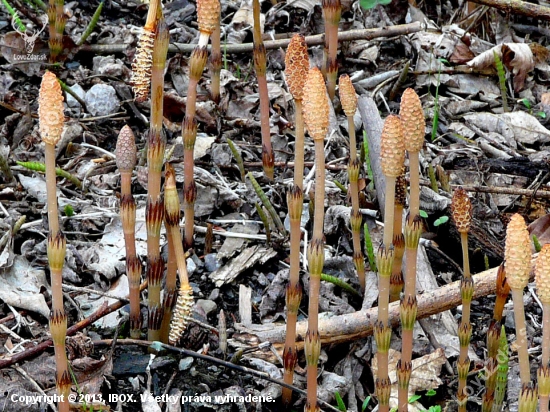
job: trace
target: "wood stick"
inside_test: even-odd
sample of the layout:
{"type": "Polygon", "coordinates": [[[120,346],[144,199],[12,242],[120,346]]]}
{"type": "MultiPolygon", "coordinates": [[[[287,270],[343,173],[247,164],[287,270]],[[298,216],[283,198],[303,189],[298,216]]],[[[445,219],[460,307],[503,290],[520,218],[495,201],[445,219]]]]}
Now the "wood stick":
{"type": "MultiPolygon", "coordinates": [[[[377,320],[378,307],[342,315],[334,316],[329,319],[321,318],[319,322],[319,330],[322,344],[342,343],[372,335],[374,324],[377,320]]],[[[419,295],[418,296],[418,306],[417,319],[422,319],[461,305],[460,280],[439,288],[419,295]]],[[[282,351],[285,335],[285,325],[269,325],[269,328],[263,328],[260,324],[257,330],[248,328],[241,324],[235,324],[238,330],[254,334],[259,337],[261,341],[270,341],[277,349],[282,351]]],[[[493,268],[473,276],[475,285],[473,300],[495,293],[497,268],[493,268]]],[[[392,327],[398,327],[400,320],[399,302],[392,302],[389,309],[389,322],[392,327]]],[[[298,350],[303,350],[303,341],[307,327],[307,320],[297,323],[297,344],[298,350]]]]}
{"type": "MultiPolygon", "coordinates": [[[[338,33],[338,41],[369,40],[382,37],[392,37],[410,34],[421,31],[423,27],[422,23],[416,22],[415,23],[372,29],[351,30],[338,33]]],[[[115,44],[109,45],[95,44],[93,45],[85,45],[80,48],[80,51],[106,54],[121,53],[132,47],[126,44],[115,44]]],[[[245,43],[243,44],[229,44],[224,47],[224,52],[230,54],[238,54],[251,53],[253,50],[253,43],[245,43]]],[[[281,48],[286,48],[290,41],[290,37],[295,33],[289,33],[289,39],[272,40],[268,40],[264,42],[266,50],[281,48]]],[[[174,53],[190,53],[195,49],[195,44],[188,44],[174,43],[169,46],[169,52],[174,53]]],[[[307,46],[324,45],[324,34],[320,34],[306,37],[307,46]]]]}
{"type": "Polygon", "coordinates": [[[493,7],[511,14],[517,14],[540,19],[550,21],[550,7],[543,6],[518,0],[471,0],[471,2],[487,6],[493,7]]]}

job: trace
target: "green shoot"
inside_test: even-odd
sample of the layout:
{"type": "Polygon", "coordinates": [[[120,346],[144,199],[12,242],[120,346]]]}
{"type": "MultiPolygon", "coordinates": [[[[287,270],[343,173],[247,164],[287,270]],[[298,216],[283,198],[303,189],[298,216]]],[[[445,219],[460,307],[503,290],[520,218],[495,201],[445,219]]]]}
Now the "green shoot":
{"type": "Polygon", "coordinates": [[[447,216],[442,216],[439,218],[433,223],[434,227],[437,227],[446,223],[449,219],[449,217],[447,216]]]}
{"type": "Polygon", "coordinates": [[[374,189],[374,179],[369,154],[369,149],[367,135],[366,131],[363,131],[363,144],[366,167],[367,176],[370,182],[369,185],[369,189],[372,190],[374,189]]]}
{"type": "Polygon", "coordinates": [[[237,163],[240,173],[241,179],[244,183],[245,181],[245,172],[243,160],[241,155],[233,141],[228,138],[227,137],[227,141],[231,151],[237,163]]]}
{"type": "Polygon", "coordinates": [[[282,234],[286,234],[286,231],[282,222],[278,214],[260,186],[250,171],[247,175],[252,184],[253,187],[257,195],[260,199],[268,211],[276,226],[278,231],[282,234]]]}
{"type": "Polygon", "coordinates": [[[87,27],[77,44],[77,46],[81,46],[86,40],[92,32],[96,26],[98,21],[101,14],[102,9],[104,5],[104,0],[102,0],[98,6],[94,14],[87,27]]]}
{"type": "Polygon", "coordinates": [[[343,194],[347,195],[348,191],[346,187],[341,183],[337,180],[336,179],[333,181],[336,186],[341,190],[343,194]]]}
{"type": "Polygon", "coordinates": [[[340,278],[323,273],[321,275],[321,280],[324,281],[331,283],[356,296],[359,297],[361,296],[356,290],[340,278]]]}
{"type": "Polygon", "coordinates": [[[24,32],[26,31],[26,27],[22,22],[17,14],[17,11],[6,1],[8,0],[2,0],[2,4],[3,4],[10,15],[14,20],[18,27],[20,31],[24,32]]]}
{"type": "MultiPolygon", "coordinates": [[[[44,163],[36,162],[24,162],[16,161],[17,164],[30,170],[42,173],[45,173],[46,168],[44,163]]],[[[82,189],[82,184],[79,179],[75,176],[69,173],[58,167],[56,167],[56,175],[63,178],[67,179],[77,187],[82,189]]]]}
{"type": "Polygon", "coordinates": [[[337,403],[337,407],[339,411],[346,412],[347,410],[345,404],[340,395],[339,392],[336,391],[334,395],[335,395],[335,399],[337,403]]]}
{"type": "Polygon", "coordinates": [[[72,206],[68,204],[64,207],[64,212],[65,216],[70,217],[72,217],[74,214],[74,210],[72,206]]]}
{"type": "Polygon", "coordinates": [[[364,227],[365,249],[367,253],[367,256],[371,272],[372,271],[377,272],[376,260],[373,247],[372,241],[368,227],[368,224],[365,224],[364,227]]]}
{"type": "Polygon", "coordinates": [[[258,214],[264,225],[265,231],[266,232],[267,244],[271,244],[271,227],[268,219],[266,214],[263,209],[259,203],[255,202],[255,207],[258,214]]]}
{"type": "Polygon", "coordinates": [[[370,402],[371,398],[371,396],[367,396],[363,402],[362,404],[361,411],[361,412],[365,412],[370,402]]]}
{"type": "Polygon", "coordinates": [[[428,216],[427,212],[423,210],[419,210],[419,214],[422,218],[427,219],[428,217],[428,216]]]}
{"type": "Polygon", "coordinates": [[[438,75],[436,89],[436,93],[434,103],[434,113],[432,129],[431,140],[434,141],[437,135],[438,124],[439,118],[439,109],[440,111],[439,102],[439,89],[440,83],[441,67],[444,63],[448,63],[448,61],[444,59],[438,59],[439,63],[438,71],[438,75]]]}
{"type": "MultiPolygon", "coordinates": [[[[509,112],[507,97],[506,84],[506,77],[504,67],[502,62],[496,51],[493,51],[494,58],[495,62],[495,65],[497,72],[499,80],[499,85],[502,99],[503,107],[503,112],[509,112]]],[[[527,108],[530,110],[530,107],[527,108]]],[[[522,99],[525,101],[526,99],[522,99]]]]}
{"type": "Polygon", "coordinates": [[[387,5],[391,3],[391,0],[360,0],[360,5],[363,9],[368,10],[373,8],[379,4],[382,5],[387,5]]]}

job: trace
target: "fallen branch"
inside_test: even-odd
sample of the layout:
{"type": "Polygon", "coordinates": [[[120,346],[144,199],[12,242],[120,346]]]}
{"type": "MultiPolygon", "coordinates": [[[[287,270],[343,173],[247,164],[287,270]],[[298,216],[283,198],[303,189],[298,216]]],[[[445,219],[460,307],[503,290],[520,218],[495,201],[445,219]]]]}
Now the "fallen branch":
{"type": "MultiPolygon", "coordinates": [[[[374,325],[377,320],[377,307],[366,310],[363,310],[348,314],[319,319],[319,330],[321,337],[321,341],[323,345],[347,342],[372,335],[374,325]]],[[[418,306],[417,319],[421,319],[453,308],[461,304],[460,280],[439,288],[418,295],[418,306]]],[[[248,327],[238,323],[234,326],[240,331],[255,334],[262,341],[270,341],[278,351],[282,351],[285,338],[285,325],[252,325],[248,327]]],[[[474,276],[475,289],[473,299],[477,299],[495,293],[497,268],[494,268],[474,276]]],[[[390,304],[389,313],[389,321],[392,327],[398,327],[400,320],[399,301],[390,304]]],[[[302,321],[297,324],[297,346],[299,350],[303,349],[304,344],[303,340],[307,329],[307,321],[302,321]]]]}
{"type": "MultiPolygon", "coordinates": [[[[103,304],[101,307],[88,317],[79,322],[67,329],[66,335],[71,336],[92,324],[107,315],[123,307],[128,301],[127,297],[109,305],[103,304]]],[[[14,364],[39,355],[53,345],[53,341],[50,339],[42,342],[33,347],[21,352],[12,355],[8,355],[4,358],[0,360],[0,370],[7,367],[14,365],[14,364]]],[[[143,291],[147,287],[147,282],[145,282],[140,285],[140,291],[143,291]]]]}
{"type": "Polygon", "coordinates": [[[539,18],[543,20],[550,20],[550,7],[543,6],[518,0],[469,0],[472,2],[482,5],[493,7],[513,15],[518,14],[534,18],[539,18]]]}
{"type": "MultiPolygon", "coordinates": [[[[338,33],[338,41],[369,40],[384,37],[392,37],[410,34],[420,31],[424,28],[421,23],[417,22],[409,24],[398,25],[372,29],[351,30],[344,32],[338,33]]],[[[123,44],[97,44],[93,45],[83,45],[79,51],[106,54],[121,53],[132,47],[131,45],[123,44]]],[[[253,50],[253,43],[245,43],[243,44],[229,44],[224,47],[224,52],[230,54],[236,54],[251,53],[253,50]]],[[[174,43],[169,46],[169,52],[174,53],[191,53],[196,46],[193,44],[188,44],[174,43]]],[[[267,50],[281,48],[286,48],[290,42],[290,37],[286,39],[270,40],[265,41],[264,45],[267,50]]],[[[306,37],[306,45],[311,46],[320,45],[324,44],[325,34],[319,34],[306,37]]]]}

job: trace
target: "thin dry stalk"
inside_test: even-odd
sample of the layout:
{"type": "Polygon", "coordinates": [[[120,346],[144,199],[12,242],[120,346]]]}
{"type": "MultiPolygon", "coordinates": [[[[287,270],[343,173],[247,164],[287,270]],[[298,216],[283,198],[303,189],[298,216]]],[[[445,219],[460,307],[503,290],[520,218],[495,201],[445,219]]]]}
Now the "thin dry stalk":
{"type": "Polygon", "coordinates": [[[329,104],[322,74],[317,67],[309,70],[304,90],[304,118],[310,137],[315,141],[315,197],[313,235],[308,252],[309,273],[310,278],[308,325],[304,343],[307,367],[307,393],[306,412],[318,411],[319,407],[317,403],[317,365],[321,347],[318,326],[318,311],[320,282],[324,261],[324,236],[323,232],[325,187],[325,172],[324,139],[327,133],[329,120],[329,104]]]}
{"type": "Polygon", "coordinates": [[[354,249],[353,259],[362,291],[364,292],[366,280],[364,256],[362,252],[360,239],[362,220],[362,215],[359,210],[359,188],[358,184],[360,169],[360,161],[357,155],[357,147],[355,129],[354,117],[357,107],[357,97],[352,82],[348,75],[342,75],[339,80],[340,96],[341,103],[348,120],[348,132],[350,140],[350,158],[348,167],[349,185],[349,192],[351,199],[352,206],[350,214],[350,222],[352,231],[353,251],[354,249]]]}
{"type": "Polygon", "coordinates": [[[511,219],[507,227],[505,250],[505,266],[507,279],[511,289],[514,306],[514,314],[517,340],[516,342],[519,359],[520,371],[520,378],[523,386],[531,383],[528,351],[523,300],[523,290],[527,285],[529,279],[531,251],[530,248],[531,243],[524,219],[518,214],[514,214],[511,219]]]}
{"type": "Polygon", "coordinates": [[[185,116],[182,127],[183,131],[184,157],[184,202],[185,224],[185,249],[193,247],[194,225],[194,206],[197,194],[196,184],[194,178],[194,147],[196,139],[197,130],[196,109],[197,86],[206,64],[208,54],[207,45],[210,37],[216,28],[220,23],[220,4],[219,0],[201,0],[197,2],[197,11],[199,30],[200,34],[198,43],[193,52],[189,60],[189,78],[185,116]]]}
{"type": "MultiPolygon", "coordinates": [[[[296,126],[294,184],[287,194],[287,199],[290,221],[290,258],[289,281],[286,292],[287,320],[287,330],[283,355],[284,369],[284,381],[292,386],[295,366],[297,362],[296,337],[296,324],[302,293],[302,289],[299,283],[300,259],[301,220],[303,205],[303,174],[304,152],[304,129],[302,111],[303,88],[306,81],[309,68],[309,58],[306,44],[303,36],[297,34],[293,36],[288,48],[285,58],[285,72],[287,84],[295,102],[296,126]]],[[[292,391],[288,388],[283,388],[283,403],[287,409],[292,400],[292,391]]]]}
{"type": "Polygon", "coordinates": [[[149,317],[148,326],[148,340],[160,340],[160,330],[162,322],[163,312],[160,295],[161,286],[164,269],[164,263],[160,253],[160,232],[164,214],[164,208],[160,190],[166,140],[162,127],[164,86],[164,71],[169,40],[169,33],[161,11],[158,10],[159,19],[156,26],[154,44],[154,50],[152,55],[151,100],[151,110],[150,129],[148,139],[147,164],[148,168],[148,193],[146,213],[147,243],[148,260],[147,264],[148,298],[149,317]]]}
{"type": "Polygon", "coordinates": [[[383,243],[377,254],[377,265],[379,272],[378,320],[374,332],[377,345],[378,375],[376,379],[376,391],[379,403],[379,411],[388,412],[391,384],[388,374],[388,354],[391,337],[391,328],[389,324],[389,314],[388,309],[389,305],[390,283],[394,258],[392,244],[393,235],[395,190],[396,178],[401,175],[404,163],[404,136],[402,123],[398,116],[391,115],[386,118],[381,137],[381,161],[382,171],[386,179],[386,188],[383,243]]]}
{"type": "Polygon", "coordinates": [[[67,317],[64,309],[62,289],[62,273],[66,249],[66,241],[59,225],[56,185],[55,158],[55,146],[60,139],[64,124],[63,105],[63,98],[60,85],[55,75],[51,72],[46,72],[43,76],[39,94],[39,127],[41,136],[45,146],[46,184],[49,232],[48,239],[47,251],[51,277],[52,297],[52,311],[50,317],[50,329],[54,345],[56,369],[56,381],[57,393],[61,396],[58,406],[60,412],[69,412],[68,396],[70,391],[71,381],[65,349],[65,341],[67,329],[67,317]]]}
{"type": "Polygon", "coordinates": [[[139,289],[140,285],[141,269],[141,263],[139,259],[136,255],[135,236],[136,208],[135,200],[131,190],[131,181],[132,173],[137,161],[137,152],[134,135],[130,127],[126,125],[121,130],[118,137],[116,148],[116,160],[117,166],[121,175],[121,195],[120,214],[124,234],[126,255],[126,268],[129,284],[130,310],[130,333],[132,338],[139,339],[141,334],[141,324],[140,297],[139,289]]]}
{"type": "Polygon", "coordinates": [[[271,141],[269,120],[270,116],[269,97],[267,86],[266,71],[266,50],[262,38],[260,18],[260,5],[259,0],[253,0],[253,9],[254,29],[253,33],[254,49],[253,53],[254,59],[254,65],[258,82],[258,86],[260,101],[260,117],[262,141],[262,159],[264,174],[269,180],[273,180],[274,176],[274,155],[271,141]]]}

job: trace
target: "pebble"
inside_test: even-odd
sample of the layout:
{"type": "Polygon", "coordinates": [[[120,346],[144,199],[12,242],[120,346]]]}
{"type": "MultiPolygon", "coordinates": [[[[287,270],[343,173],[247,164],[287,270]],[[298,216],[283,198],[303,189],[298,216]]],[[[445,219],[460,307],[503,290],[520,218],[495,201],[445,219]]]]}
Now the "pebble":
{"type": "MultiPolygon", "coordinates": [[[[84,89],[78,84],[73,84],[70,88],[73,92],[83,100],[85,99],[86,93],[84,89]]],[[[66,102],[69,107],[73,108],[80,107],[80,105],[76,99],[71,95],[67,93],[67,100],[66,102]]]]}
{"type": "Polygon", "coordinates": [[[179,369],[180,371],[184,371],[190,368],[193,362],[193,358],[191,357],[188,357],[181,359],[179,363],[179,369]]]}
{"type": "Polygon", "coordinates": [[[220,289],[218,288],[214,288],[216,289],[213,289],[208,298],[210,300],[214,301],[218,299],[220,295],[220,289]]]}
{"type": "Polygon", "coordinates": [[[220,267],[220,263],[217,259],[217,254],[213,253],[206,255],[204,259],[205,261],[205,267],[208,272],[213,272],[216,270],[220,267]]]}
{"type": "Polygon", "coordinates": [[[106,84],[96,84],[86,93],[85,100],[88,111],[94,116],[105,116],[116,112],[120,108],[120,103],[117,97],[115,89],[111,86],[106,84]]]}
{"type": "Polygon", "coordinates": [[[186,260],[187,266],[188,276],[194,275],[193,274],[197,268],[196,264],[195,263],[192,259],[188,259],[186,260]]]}
{"type": "Polygon", "coordinates": [[[201,299],[197,300],[196,305],[200,307],[204,310],[205,314],[207,315],[217,309],[217,305],[214,301],[205,299],[201,299]]]}

